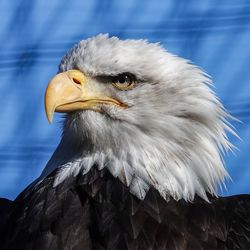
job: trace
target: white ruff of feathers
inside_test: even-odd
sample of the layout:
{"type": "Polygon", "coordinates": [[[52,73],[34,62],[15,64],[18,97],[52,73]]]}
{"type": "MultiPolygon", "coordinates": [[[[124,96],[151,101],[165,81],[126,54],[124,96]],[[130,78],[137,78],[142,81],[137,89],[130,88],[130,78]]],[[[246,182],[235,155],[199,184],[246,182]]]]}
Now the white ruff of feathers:
{"type": "MultiPolygon", "coordinates": [[[[129,191],[140,199],[144,199],[148,189],[154,187],[166,200],[171,196],[177,200],[182,198],[187,201],[193,201],[195,194],[207,200],[206,192],[217,195],[217,186],[223,184],[228,174],[224,167],[221,153],[228,150],[231,146],[227,139],[226,132],[234,133],[226,120],[229,116],[218,99],[210,88],[211,84],[210,79],[197,67],[182,59],[167,52],[158,44],[151,44],[143,40],[120,40],[114,36],[110,38],[106,35],[101,35],[82,41],[71,50],[63,59],[60,66],[60,71],[64,71],[77,68],[93,79],[99,75],[116,75],[123,72],[133,73],[138,79],[142,79],[134,89],[127,91],[115,90],[111,84],[105,84],[105,93],[130,105],[128,109],[120,109],[114,106],[102,105],[103,113],[91,111],[83,111],[70,114],[66,117],[62,141],[40,177],[45,177],[54,170],[58,169],[54,185],[58,185],[68,177],[87,173],[94,165],[99,169],[107,168],[113,176],[117,178],[131,190],[129,191]]],[[[101,85],[94,79],[92,84],[95,89],[101,85]]]]}

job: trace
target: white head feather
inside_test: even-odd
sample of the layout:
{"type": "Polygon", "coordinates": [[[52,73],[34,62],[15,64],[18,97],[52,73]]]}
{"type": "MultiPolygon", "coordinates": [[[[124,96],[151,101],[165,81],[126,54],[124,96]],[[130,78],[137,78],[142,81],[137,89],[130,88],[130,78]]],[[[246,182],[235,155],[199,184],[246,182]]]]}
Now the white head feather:
{"type": "Polygon", "coordinates": [[[129,187],[131,192],[139,198],[143,200],[149,188],[155,188],[166,199],[170,196],[177,200],[182,198],[191,202],[196,194],[207,200],[206,192],[217,195],[217,185],[223,183],[228,174],[223,165],[221,154],[223,150],[228,150],[231,146],[227,139],[226,131],[233,132],[226,120],[229,116],[218,99],[210,88],[211,83],[209,78],[197,67],[185,60],[169,53],[158,44],[151,44],[144,40],[120,40],[114,36],[110,38],[106,35],[101,35],[82,41],[66,54],[59,67],[61,72],[71,69],[79,69],[93,79],[93,88],[101,88],[97,76],[110,75],[115,75],[125,72],[130,72],[140,79],[136,87],[128,91],[122,91],[116,90],[109,84],[102,88],[105,93],[130,105],[128,109],[105,105],[101,106],[104,113],[89,111],[82,111],[67,115],[65,122],[63,137],[61,142],[42,174],[42,179],[55,169],[58,169],[55,185],[57,185],[70,175],[84,174],[95,165],[100,169],[107,168],[114,177],[118,177],[125,185],[129,187]]]}

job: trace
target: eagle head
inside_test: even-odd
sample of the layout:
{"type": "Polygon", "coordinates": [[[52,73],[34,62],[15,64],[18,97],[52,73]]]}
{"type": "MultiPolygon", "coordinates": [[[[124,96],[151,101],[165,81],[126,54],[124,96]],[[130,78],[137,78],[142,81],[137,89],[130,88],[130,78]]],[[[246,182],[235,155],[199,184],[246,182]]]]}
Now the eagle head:
{"type": "Polygon", "coordinates": [[[220,102],[211,89],[211,81],[201,69],[191,64],[186,60],[169,53],[157,43],[150,43],[144,40],[123,40],[105,35],[98,36],[79,42],[64,56],[59,66],[59,72],[50,82],[47,88],[45,98],[45,105],[48,121],[52,121],[54,112],[62,112],[67,113],[64,121],[62,141],[42,174],[43,178],[53,170],[57,169],[57,176],[54,181],[56,186],[70,175],[85,174],[92,166],[100,169],[107,168],[114,177],[118,177],[139,199],[143,199],[150,187],[156,189],[166,199],[170,196],[177,200],[182,198],[191,202],[196,194],[207,200],[206,192],[217,195],[217,186],[221,184],[228,175],[223,165],[221,154],[224,150],[228,150],[231,146],[227,139],[226,132],[233,132],[227,120],[229,116],[220,102]]]}

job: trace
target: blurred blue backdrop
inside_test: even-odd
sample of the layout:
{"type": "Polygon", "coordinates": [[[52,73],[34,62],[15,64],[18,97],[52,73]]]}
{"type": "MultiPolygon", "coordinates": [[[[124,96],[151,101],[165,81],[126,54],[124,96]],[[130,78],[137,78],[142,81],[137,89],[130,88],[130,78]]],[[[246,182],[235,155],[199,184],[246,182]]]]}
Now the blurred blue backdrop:
{"type": "MultiPolygon", "coordinates": [[[[227,182],[228,191],[223,191],[223,195],[243,193],[250,193],[250,125],[250,1],[236,1],[232,0],[224,1],[209,0],[197,1],[193,0],[165,1],[144,1],[126,0],[122,1],[104,0],[85,1],[81,0],[70,1],[66,0],[34,1],[25,0],[19,1],[0,0],[0,108],[0,197],[7,197],[12,199],[28,184],[38,176],[50,157],[60,139],[60,126],[59,121],[49,125],[44,114],[43,97],[48,80],[56,73],[58,63],[65,52],[74,44],[80,40],[101,33],[108,33],[124,38],[145,38],[153,42],[159,41],[171,52],[186,58],[200,66],[212,76],[216,87],[215,90],[231,114],[241,120],[242,123],[233,123],[243,141],[231,138],[232,142],[240,149],[227,156],[225,162],[234,182],[227,182]]],[[[56,120],[60,121],[57,115],[56,120]]]]}

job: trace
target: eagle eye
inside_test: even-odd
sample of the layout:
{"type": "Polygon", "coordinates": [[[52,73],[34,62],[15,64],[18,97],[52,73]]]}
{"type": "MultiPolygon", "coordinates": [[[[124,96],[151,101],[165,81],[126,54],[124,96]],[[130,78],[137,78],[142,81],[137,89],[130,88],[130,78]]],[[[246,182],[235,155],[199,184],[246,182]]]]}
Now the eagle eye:
{"type": "Polygon", "coordinates": [[[120,90],[128,90],[133,88],[136,82],[135,76],[129,73],[123,73],[113,77],[112,82],[113,85],[120,90]]]}

